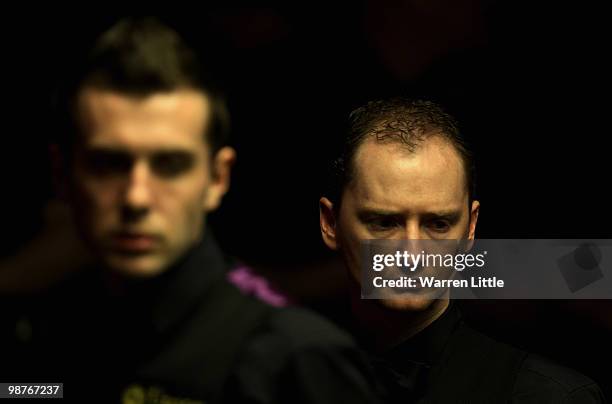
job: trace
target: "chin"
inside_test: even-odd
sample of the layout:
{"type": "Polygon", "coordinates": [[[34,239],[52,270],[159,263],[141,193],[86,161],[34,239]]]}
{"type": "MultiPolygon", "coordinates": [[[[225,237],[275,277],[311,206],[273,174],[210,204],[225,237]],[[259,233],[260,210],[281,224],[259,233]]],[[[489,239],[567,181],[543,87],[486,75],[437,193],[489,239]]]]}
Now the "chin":
{"type": "Polygon", "coordinates": [[[159,257],[151,256],[130,257],[120,256],[113,256],[106,259],[106,266],[113,271],[121,275],[132,278],[152,278],[157,276],[164,272],[168,267],[159,257]]]}
{"type": "Polygon", "coordinates": [[[412,296],[408,297],[397,297],[393,297],[378,300],[380,304],[387,309],[398,311],[410,311],[417,312],[424,311],[430,308],[431,306],[436,300],[429,297],[412,296]]]}

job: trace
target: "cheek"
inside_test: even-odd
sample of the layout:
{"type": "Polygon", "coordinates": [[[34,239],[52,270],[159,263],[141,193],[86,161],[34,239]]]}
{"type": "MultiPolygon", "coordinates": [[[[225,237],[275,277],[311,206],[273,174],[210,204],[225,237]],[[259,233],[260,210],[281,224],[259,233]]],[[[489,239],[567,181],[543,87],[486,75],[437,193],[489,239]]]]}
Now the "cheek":
{"type": "Polygon", "coordinates": [[[341,252],[346,269],[351,277],[358,283],[356,284],[361,284],[361,265],[360,260],[359,245],[351,245],[342,249],[341,252]]]}
{"type": "Polygon", "coordinates": [[[359,240],[370,238],[366,226],[361,223],[356,214],[354,214],[349,203],[343,204],[338,215],[338,224],[337,222],[339,238],[342,243],[352,243],[359,242],[359,240]]]}
{"type": "Polygon", "coordinates": [[[461,219],[453,229],[450,239],[461,239],[466,238],[469,234],[469,216],[466,215],[466,216],[461,219]]]}
{"type": "Polygon", "coordinates": [[[118,196],[120,185],[110,182],[108,183],[89,183],[84,188],[84,192],[90,204],[93,208],[105,210],[114,206],[117,204],[118,196]]]}
{"type": "Polygon", "coordinates": [[[90,214],[92,218],[101,218],[113,213],[114,208],[117,204],[117,197],[120,185],[112,181],[104,182],[87,179],[77,179],[74,184],[75,198],[75,207],[77,211],[84,211],[90,214]]]}
{"type": "Polygon", "coordinates": [[[344,221],[340,220],[337,232],[337,237],[341,252],[348,270],[355,279],[359,281],[361,272],[360,260],[361,254],[361,240],[365,238],[359,235],[360,231],[358,224],[351,221],[344,221]]]}
{"type": "Polygon", "coordinates": [[[190,227],[195,227],[199,226],[204,212],[203,203],[207,188],[207,182],[205,177],[198,176],[197,178],[192,178],[188,181],[184,181],[173,184],[160,192],[160,213],[165,216],[170,225],[181,223],[185,226],[190,227]]]}

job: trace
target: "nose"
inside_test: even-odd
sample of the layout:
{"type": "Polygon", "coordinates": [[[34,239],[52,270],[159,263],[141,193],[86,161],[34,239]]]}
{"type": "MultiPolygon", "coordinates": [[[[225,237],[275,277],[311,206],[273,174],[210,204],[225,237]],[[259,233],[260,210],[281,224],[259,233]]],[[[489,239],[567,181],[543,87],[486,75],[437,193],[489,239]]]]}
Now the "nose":
{"type": "Polygon", "coordinates": [[[428,235],[423,231],[418,219],[419,218],[411,218],[407,220],[405,224],[405,228],[404,237],[409,240],[418,240],[427,239],[428,235]]]}
{"type": "Polygon", "coordinates": [[[149,211],[152,201],[151,178],[150,171],[145,161],[136,161],[133,165],[128,177],[123,200],[123,212],[126,219],[135,219],[144,215],[149,211]]]}
{"type": "Polygon", "coordinates": [[[425,240],[430,238],[429,236],[423,229],[419,222],[418,218],[414,217],[407,220],[405,224],[403,237],[407,240],[403,245],[406,250],[417,254],[424,249],[427,244],[424,244],[422,240],[425,240]]]}

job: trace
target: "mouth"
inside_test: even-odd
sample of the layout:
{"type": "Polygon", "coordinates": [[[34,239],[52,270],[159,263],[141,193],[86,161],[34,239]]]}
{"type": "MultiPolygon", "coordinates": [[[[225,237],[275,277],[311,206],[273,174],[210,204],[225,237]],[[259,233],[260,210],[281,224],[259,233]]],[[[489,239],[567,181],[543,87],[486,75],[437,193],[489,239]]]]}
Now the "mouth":
{"type": "Polygon", "coordinates": [[[161,239],[159,235],[149,233],[129,232],[117,232],[111,235],[111,242],[113,249],[119,252],[129,254],[145,254],[153,251],[159,246],[161,239]]]}

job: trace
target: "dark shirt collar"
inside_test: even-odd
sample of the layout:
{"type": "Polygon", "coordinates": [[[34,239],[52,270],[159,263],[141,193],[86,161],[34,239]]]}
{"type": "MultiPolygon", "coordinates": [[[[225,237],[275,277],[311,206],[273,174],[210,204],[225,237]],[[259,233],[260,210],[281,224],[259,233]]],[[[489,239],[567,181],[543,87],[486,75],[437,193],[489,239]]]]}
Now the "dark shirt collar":
{"type": "Polygon", "coordinates": [[[183,319],[207,294],[214,283],[227,273],[227,264],[213,236],[208,231],[196,246],[174,265],[155,280],[156,285],[151,290],[152,294],[150,302],[151,306],[151,319],[157,332],[164,332],[183,319]]]}
{"type": "Polygon", "coordinates": [[[422,398],[430,385],[432,372],[440,362],[444,360],[445,351],[451,339],[452,335],[461,321],[460,311],[451,301],[448,307],[442,315],[426,328],[414,336],[406,340],[378,357],[372,357],[372,364],[383,379],[388,397],[390,401],[407,401],[416,402],[422,398]]]}
{"type": "Polygon", "coordinates": [[[442,315],[426,328],[417,334],[396,346],[384,354],[384,357],[396,365],[401,369],[406,362],[411,362],[423,365],[427,367],[432,367],[442,360],[444,351],[453,333],[461,321],[461,315],[457,305],[451,301],[448,307],[442,315]]]}
{"type": "MultiPolygon", "coordinates": [[[[183,322],[205,298],[216,282],[224,277],[228,269],[228,265],[213,236],[207,231],[203,238],[174,264],[160,275],[152,279],[127,281],[125,293],[120,297],[112,295],[105,287],[99,276],[88,277],[90,286],[83,287],[83,283],[77,283],[81,292],[98,290],[99,293],[89,293],[88,299],[94,307],[99,307],[111,323],[121,323],[132,332],[145,334],[149,337],[169,333],[176,326],[183,322]]],[[[95,271],[99,274],[103,272],[95,271]]]]}

